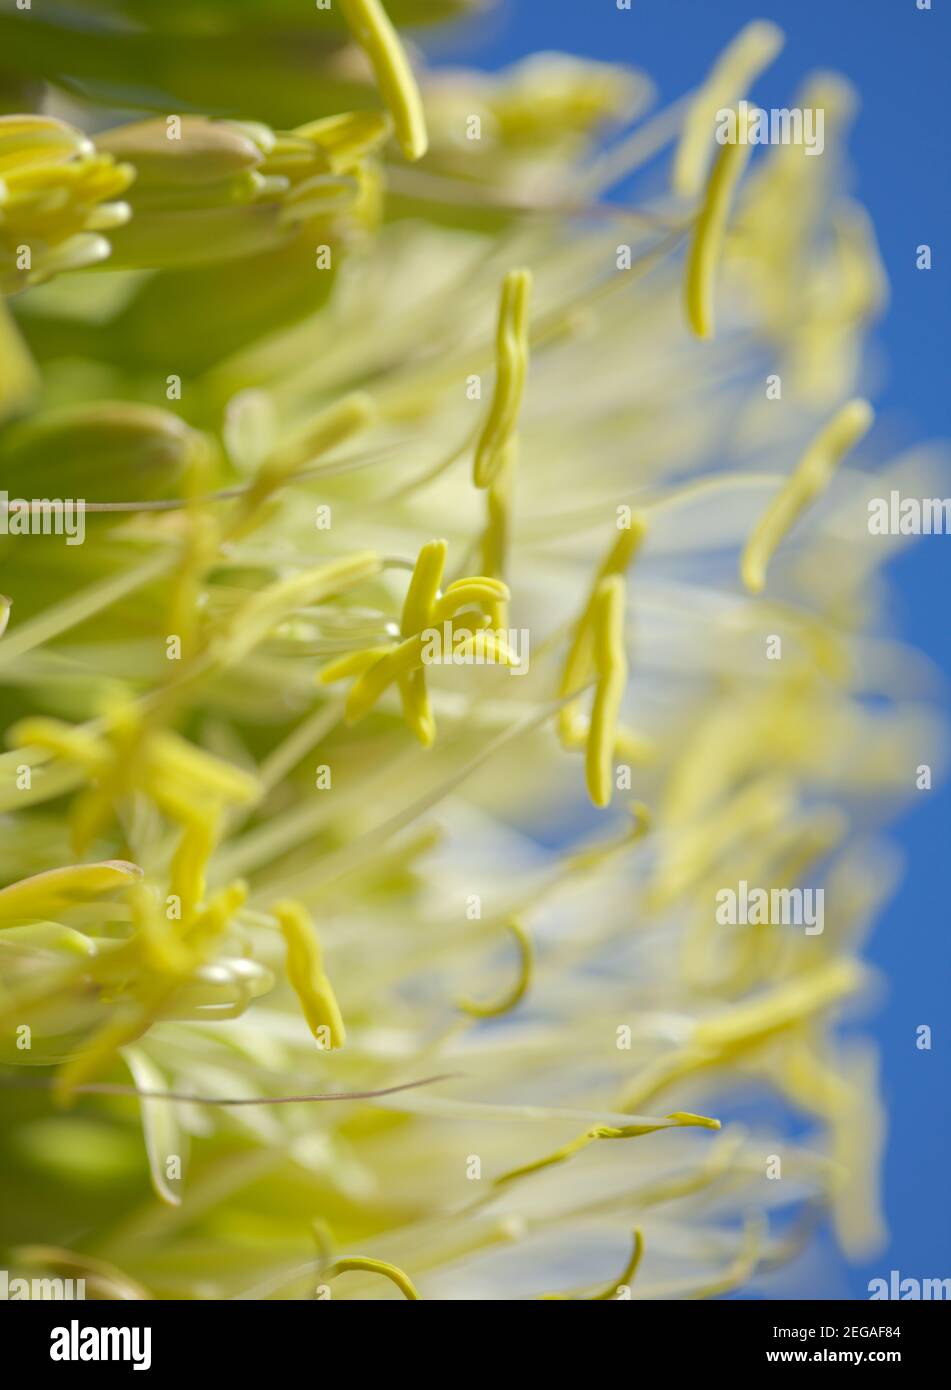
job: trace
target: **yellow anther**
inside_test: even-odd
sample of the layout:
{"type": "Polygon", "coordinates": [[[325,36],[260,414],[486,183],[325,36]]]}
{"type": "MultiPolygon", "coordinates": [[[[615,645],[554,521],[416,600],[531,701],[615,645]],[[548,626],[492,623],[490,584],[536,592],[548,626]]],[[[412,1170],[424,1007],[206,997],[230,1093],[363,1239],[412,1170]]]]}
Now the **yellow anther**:
{"type": "Polygon", "coordinates": [[[196,963],[196,957],[173,932],[172,923],[160,913],[156,899],[142,881],[130,888],[128,896],[135,933],[131,944],[140,952],[143,960],[150,969],[166,976],[184,978],[196,963]]]}
{"type": "Polygon", "coordinates": [[[715,162],[695,225],[686,266],[685,292],[687,315],[692,331],[701,339],[712,338],[714,331],[714,290],[734,191],[748,163],[752,149],[746,138],[747,132],[737,128],[735,141],[724,144],[715,162]]]}
{"type": "Polygon", "coordinates": [[[510,596],[508,587],[501,581],[485,577],[474,577],[454,582],[448,587],[440,599],[434,605],[431,621],[433,626],[438,626],[444,621],[452,618],[464,608],[478,606],[489,609],[495,604],[505,602],[510,596]]]}
{"type": "Polygon", "coordinates": [[[422,635],[418,633],[388,651],[364,672],[353,685],[347,697],[345,709],[347,721],[353,723],[364,717],[378,700],[389,685],[421,667],[424,642],[422,635]]]}
{"type": "Polygon", "coordinates": [[[457,1001],[457,1008],[475,1017],[482,1018],[498,1017],[513,1009],[520,1003],[530,987],[534,960],[534,952],[532,940],[529,934],[518,920],[514,919],[507,924],[509,931],[513,934],[519,950],[519,974],[513,986],[496,1002],[483,1004],[465,999],[457,1001]]]}
{"type": "Polygon", "coordinates": [[[190,822],[186,824],[172,861],[170,876],[170,893],[180,898],[182,919],[183,924],[190,924],[197,910],[204,900],[207,864],[214,849],[216,834],[216,828],[211,817],[195,813],[190,822]]]}
{"type": "Polygon", "coordinates": [[[236,880],[213,895],[201,912],[197,915],[184,934],[189,944],[204,947],[222,934],[232,919],[245,903],[249,892],[248,884],[242,880],[236,880]]]}
{"type": "MultiPolygon", "coordinates": [[[[593,614],[597,592],[601,581],[613,575],[623,575],[634,557],[646,533],[646,523],[642,517],[634,515],[629,526],[620,530],[596,573],[586,605],[576,626],[562,676],[559,693],[562,697],[571,695],[581,689],[595,674],[593,614]]],[[[571,746],[576,737],[576,729],[583,728],[581,742],[586,736],[587,724],[579,724],[576,704],[572,702],[563,708],[559,716],[559,735],[566,746],[571,746]]]]}
{"type": "Polygon", "coordinates": [[[465,634],[464,638],[454,645],[454,652],[462,658],[480,663],[498,665],[516,668],[521,664],[519,658],[508,645],[503,636],[490,629],[478,629],[465,634]]]}
{"type": "Polygon", "coordinates": [[[597,679],[586,754],[586,777],[589,794],[594,805],[602,807],[609,805],[613,793],[614,777],[613,759],[617,735],[619,714],[627,679],[624,627],[625,588],[622,576],[614,574],[600,581],[596,593],[592,617],[595,663],[597,679]]]}
{"type": "Polygon", "coordinates": [[[406,1274],[396,1266],[386,1262],[366,1257],[343,1257],[334,1261],[329,1276],[332,1278],[347,1272],[367,1272],[379,1274],[388,1279],[398,1287],[407,1300],[420,1301],[420,1295],[406,1274]]]}
{"type": "MultiPolygon", "coordinates": [[[[517,438],[513,438],[506,448],[502,466],[487,491],[487,518],[481,541],[482,568],[485,573],[498,581],[507,579],[511,529],[512,499],[518,450],[517,438]]],[[[491,602],[488,609],[493,626],[504,629],[509,626],[507,598],[499,598],[491,602]]]]}
{"type": "Polygon", "coordinates": [[[820,967],[748,1000],[741,1001],[698,1023],[688,1044],[648,1065],[624,1095],[623,1109],[635,1110],[677,1081],[698,1071],[727,1064],[757,1049],[783,1031],[824,1010],[860,988],[864,977],[858,964],[848,959],[835,959],[820,967]]]}
{"type": "Polygon", "coordinates": [[[59,914],[72,907],[93,901],[117,889],[126,888],[141,878],[142,870],[135,864],[120,860],[114,860],[52,869],[12,884],[0,890],[0,925],[11,925],[31,920],[55,920],[59,914]]]}
{"type": "MultiPolygon", "coordinates": [[[[404,638],[412,636],[434,622],[434,607],[444,571],[448,548],[445,540],[434,540],[423,545],[418,555],[404,601],[401,617],[401,634],[404,638]]],[[[450,585],[450,591],[456,586],[450,585]]]]}
{"type": "Polygon", "coordinates": [[[34,747],[80,765],[87,773],[98,774],[107,766],[111,758],[111,750],[106,740],[83,729],[73,727],[57,719],[37,716],[20,720],[9,730],[9,739],[17,747],[34,747]]]}
{"type": "Polygon", "coordinates": [[[552,1153],[531,1163],[509,1171],[494,1180],[494,1186],[499,1187],[538,1171],[567,1161],[593,1141],[605,1139],[622,1139],[642,1136],[675,1127],[696,1127],[719,1130],[721,1126],[719,1120],[686,1112],[675,1112],[661,1119],[645,1121],[620,1127],[608,1126],[595,1126],[552,1153]]]}
{"type": "Polygon", "coordinates": [[[376,413],[372,399],[364,393],[353,393],[334,403],[315,417],[301,435],[271,452],[263,461],[242,503],[242,516],[255,511],[274,492],[291,481],[303,469],[371,423],[376,413]]]}
{"type": "Polygon", "coordinates": [[[147,757],[151,772],[156,779],[173,779],[180,782],[201,796],[236,804],[245,804],[256,800],[261,790],[258,782],[252,775],[192,744],[171,731],[159,730],[148,737],[147,757]]]}
{"type": "Polygon", "coordinates": [[[321,670],[318,678],[321,684],[330,684],[354,676],[360,676],[372,666],[384,655],[394,650],[396,644],[391,643],[375,648],[363,649],[349,653],[331,662],[321,670]]]}
{"type": "Polygon", "coordinates": [[[759,74],[773,61],[783,46],[784,36],[781,30],[771,22],[759,20],[746,25],[721,54],[696,95],[685,123],[675,158],[673,177],[675,191],[682,197],[695,197],[701,190],[709,165],[718,113],[736,104],[759,74]]]}
{"type": "Polygon", "coordinates": [[[868,432],[874,420],[873,408],[865,399],[857,398],[844,405],[813,441],[789,478],[756,525],[744,549],[740,567],[743,581],[749,592],[760,593],[765,585],[768,565],[778,545],[807,506],[826,489],[840,461],[868,432]]]}
{"type": "MultiPolygon", "coordinates": [[[[446,565],[446,553],[449,549],[445,541],[427,541],[418,554],[400,616],[399,631],[406,639],[434,623],[432,611],[446,565]]],[[[425,674],[421,667],[399,678],[399,694],[403,709],[403,718],[424,747],[430,749],[435,740],[435,723],[425,682],[425,674]]]]}
{"type": "MultiPolygon", "coordinates": [[[[388,114],[376,111],[356,111],[321,118],[295,128],[293,135],[317,144],[326,158],[329,169],[335,173],[347,173],[364,157],[379,146],[392,133],[393,123],[388,114]]],[[[269,166],[265,160],[265,170],[269,166]]]]}
{"type": "MultiPolygon", "coordinates": [[[[434,540],[424,545],[420,550],[406,594],[401,615],[401,635],[407,639],[434,623],[433,610],[445,566],[448,547],[444,540],[434,540]]],[[[418,667],[399,679],[399,686],[404,717],[410,729],[425,748],[431,746],[435,739],[436,727],[429,700],[424,671],[418,667]]]]}
{"type": "Polygon", "coordinates": [[[529,340],[528,311],[532,277],[528,269],[508,272],[504,280],[500,302],[496,340],[496,379],[492,402],[476,446],[474,466],[474,484],[480,488],[487,488],[494,482],[508,460],[508,451],[516,430],[528,366],[529,340]]]}
{"type": "Polygon", "coordinates": [[[287,973],[312,1033],[322,1048],[341,1048],[345,1041],[345,1027],[332,986],[323,968],[321,947],[310,917],[301,905],[293,901],[285,900],[275,905],[273,911],[287,945],[287,973]]]}
{"type": "Polygon", "coordinates": [[[379,0],[340,0],[342,12],[354,38],[365,51],[371,63],[382,97],[392,116],[401,148],[407,160],[416,161],[426,153],[428,142],[424,110],[418,87],[399,37],[379,0]]]}
{"type": "Polygon", "coordinates": [[[473,620],[464,615],[455,631],[451,622],[460,609],[480,606],[487,609],[509,597],[506,585],[479,575],[454,581],[441,598],[437,597],[448,551],[444,541],[432,541],[421,547],[403,605],[400,624],[401,642],[349,653],[327,665],[318,677],[322,685],[356,675],[345,703],[345,717],[350,724],[364,717],[392,684],[398,685],[406,722],[420,742],[427,747],[433,743],[436,730],[427,692],[424,667],[430,642],[452,647],[442,653],[445,661],[469,659],[516,667],[521,664],[500,635],[484,630],[485,614],[478,614],[478,627],[472,632],[473,620]]]}

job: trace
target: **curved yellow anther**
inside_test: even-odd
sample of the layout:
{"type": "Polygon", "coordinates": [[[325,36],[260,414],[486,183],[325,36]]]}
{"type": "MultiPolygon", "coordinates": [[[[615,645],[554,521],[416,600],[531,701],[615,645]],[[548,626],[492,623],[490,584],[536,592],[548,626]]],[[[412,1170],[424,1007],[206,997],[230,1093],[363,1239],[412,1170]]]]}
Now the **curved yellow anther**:
{"type": "Polygon", "coordinates": [[[323,968],[320,943],[310,917],[301,905],[290,900],[277,903],[273,910],[286,943],[288,978],[301,1004],[303,1012],[312,1033],[323,1048],[339,1048],[345,1044],[345,1029],[341,1013],[331,984],[323,968]]]}
{"type": "Polygon", "coordinates": [[[477,1018],[489,1018],[498,1017],[514,1009],[526,994],[530,986],[534,961],[534,950],[532,940],[528,932],[516,918],[506,924],[516,940],[519,952],[519,974],[513,985],[497,1002],[482,1004],[466,999],[457,1000],[457,1008],[477,1018]]]}
{"type": "Polygon", "coordinates": [[[472,606],[481,606],[490,611],[495,604],[506,602],[510,596],[509,588],[501,581],[481,576],[477,576],[457,581],[447,587],[441,598],[434,605],[431,622],[436,626],[453,617],[462,609],[472,606]]]}
{"type": "Polygon", "coordinates": [[[840,461],[868,432],[874,420],[873,408],[865,399],[857,398],[844,405],[813,441],[789,478],[756,525],[743,551],[740,569],[743,582],[750,592],[759,594],[765,586],[768,564],[778,545],[804,510],[828,485],[840,461]]]}
{"type": "Polygon", "coordinates": [[[71,762],[75,762],[86,771],[95,774],[101,772],[110,762],[110,748],[106,740],[83,729],[74,727],[54,718],[37,716],[21,719],[9,730],[9,739],[16,746],[38,748],[71,762]]]}
{"type": "Polygon", "coordinates": [[[773,61],[783,46],[784,36],[779,27],[769,21],[757,20],[746,25],[721,54],[698,91],[684,125],[674,162],[673,181],[675,191],[682,197],[695,197],[702,188],[709,164],[718,112],[735,105],[758,75],[773,61]]]}
{"type": "MultiPolygon", "coordinates": [[[[646,534],[646,522],[641,516],[633,515],[628,527],[620,530],[597,571],[585,608],[576,626],[563,671],[559,692],[561,696],[569,696],[587,684],[594,672],[594,645],[592,616],[599,583],[612,575],[624,575],[646,534]]],[[[572,701],[559,712],[559,735],[564,745],[569,747],[576,745],[580,730],[585,738],[588,725],[578,717],[576,704],[572,701]]]]}
{"type": "Polygon", "coordinates": [[[613,761],[617,735],[619,714],[627,677],[624,631],[625,588],[621,575],[612,575],[598,583],[592,615],[595,666],[598,678],[592,711],[586,754],[586,775],[589,794],[594,804],[603,807],[610,803],[613,790],[613,761]]]}
{"type": "Polygon", "coordinates": [[[333,1278],[342,1273],[358,1271],[362,1271],[379,1274],[388,1279],[398,1287],[407,1300],[420,1301],[420,1296],[408,1276],[396,1266],[386,1262],[366,1257],[344,1257],[334,1261],[329,1277],[333,1278]]]}
{"type": "Polygon", "coordinates": [[[529,343],[528,311],[532,277],[528,269],[509,271],[503,282],[496,337],[496,379],[492,402],[476,446],[474,465],[474,484],[480,488],[487,488],[493,483],[507,461],[507,452],[517,425],[528,365],[529,343]]]}
{"type": "Polygon", "coordinates": [[[509,1171],[495,1179],[493,1185],[498,1187],[551,1166],[567,1161],[593,1141],[605,1139],[621,1139],[638,1137],[675,1127],[697,1127],[719,1130],[721,1126],[719,1120],[686,1112],[674,1112],[662,1119],[648,1120],[619,1127],[598,1125],[593,1127],[552,1153],[530,1163],[509,1171]]]}
{"type": "Polygon", "coordinates": [[[56,920],[58,914],[72,907],[92,901],[117,889],[129,887],[142,877],[142,868],[127,861],[113,860],[87,864],[66,866],[46,871],[11,884],[0,890],[0,925],[8,925],[31,920],[56,920]]]}
{"type": "MultiPolygon", "coordinates": [[[[444,570],[448,547],[444,540],[434,540],[424,545],[420,550],[406,594],[401,615],[401,634],[404,639],[413,636],[434,623],[434,606],[444,570]]],[[[404,717],[411,730],[424,747],[430,747],[435,739],[436,727],[429,700],[424,671],[419,668],[400,678],[399,687],[404,717]]]]}
{"type": "Polygon", "coordinates": [[[320,671],[318,679],[321,684],[330,684],[352,676],[360,676],[385,655],[395,649],[396,644],[391,643],[374,648],[367,648],[348,653],[331,662],[320,671]]]}
{"type": "Polygon", "coordinates": [[[714,164],[695,226],[686,266],[685,293],[687,316],[693,332],[701,339],[712,339],[714,331],[714,293],[716,276],[721,256],[733,194],[750,158],[752,148],[746,138],[746,132],[736,129],[736,141],[724,144],[714,164]]]}
{"type": "Polygon", "coordinates": [[[418,87],[399,37],[379,0],[339,0],[344,17],[355,39],[365,51],[372,65],[382,97],[392,116],[401,148],[407,160],[416,161],[426,153],[428,142],[424,110],[418,87]]]}
{"type": "Polygon", "coordinates": [[[423,637],[417,633],[392,648],[364,671],[351,688],[348,694],[345,707],[345,717],[350,724],[364,717],[381,696],[389,685],[422,666],[423,637]]]}

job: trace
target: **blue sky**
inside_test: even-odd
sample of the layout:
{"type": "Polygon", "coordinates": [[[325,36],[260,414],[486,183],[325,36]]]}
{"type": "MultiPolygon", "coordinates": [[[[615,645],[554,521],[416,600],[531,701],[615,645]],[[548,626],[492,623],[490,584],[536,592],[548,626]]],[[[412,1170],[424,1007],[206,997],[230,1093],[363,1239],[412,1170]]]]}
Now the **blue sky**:
{"type": "MultiPolygon", "coordinates": [[[[784,52],[756,87],[755,98],[765,106],[788,104],[806,71],[829,67],[851,78],[862,104],[850,143],[857,195],[872,215],[891,288],[890,303],[876,333],[885,368],[874,394],[880,420],[898,445],[951,436],[949,257],[951,253],[951,125],[946,108],[951,88],[951,0],[935,0],[929,12],[906,0],[634,0],[630,12],[618,11],[614,0],[502,0],[497,9],[429,45],[430,59],[495,69],[539,49],[554,49],[603,60],[627,62],[650,73],[664,102],[695,86],[717,53],[743,24],[754,18],[774,19],[788,35],[784,52]],[[933,247],[933,270],[917,271],[914,251],[923,242],[933,247]]],[[[882,1049],[884,1091],[891,1126],[884,1187],[892,1240],[884,1255],[836,1274],[839,1297],[866,1298],[868,1279],[894,1268],[914,1278],[951,1276],[951,1059],[946,1008],[951,990],[951,914],[947,902],[947,865],[951,826],[951,790],[947,786],[919,795],[895,831],[908,861],[904,883],[877,923],[868,953],[888,981],[885,996],[868,1023],[882,1049]],[[924,1022],[933,1029],[933,1051],[917,1051],[914,1030],[924,1022]]],[[[951,627],[942,609],[951,567],[951,536],[926,538],[894,564],[895,616],[901,634],[930,657],[951,680],[951,627]]]]}

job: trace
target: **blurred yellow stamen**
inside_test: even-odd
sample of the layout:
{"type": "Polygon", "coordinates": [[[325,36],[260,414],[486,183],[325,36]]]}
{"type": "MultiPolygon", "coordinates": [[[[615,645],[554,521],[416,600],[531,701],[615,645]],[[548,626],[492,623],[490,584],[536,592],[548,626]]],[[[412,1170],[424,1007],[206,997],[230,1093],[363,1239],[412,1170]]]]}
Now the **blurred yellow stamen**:
{"type": "Polygon", "coordinates": [[[457,1000],[457,1007],[470,1015],[480,1018],[489,1018],[498,1017],[515,1008],[521,1001],[529,989],[533,970],[534,954],[532,939],[526,930],[516,918],[506,924],[516,940],[519,952],[519,975],[512,987],[497,1002],[482,1004],[466,999],[457,1000]]]}
{"type": "Polygon", "coordinates": [[[627,679],[624,626],[625,591],[624,582],[620,575],[613,575],[599,582],[592,617],[595,666],[598,678],[592,710],[586,757],[586,776],[589,795],[596,806],[604,807],[610,803],[614,785],[614,756],[619,714],[627,679]]]}
{"type": "Polygon", "coordinates": [[[379,0],[339,0],[344,17],[355,39],[365,51],[372,65],[384,101],[392,115],[401,149],[408,160],[416,161],[426,153],[428,142],[424,110],[418,87],[399,37],[379,0]]]}
{"type": "Polygon", "coordinates": [[[345,1040],[345,1027],[332,986],[323,968],[320,942],[308,914],[298,903],[287,900],[276,904],[273,911],[287,945],[287,970],[288,978],[298,997],[311,1032],[321,1045],[333,1049],[343,1047],[345,1040]]]}
{"type": "Polygon", "coordinates": [[[685,294],[688,320],[694,333],[701,339],[712,339],[714,332],[714,294],[716,277],[720,262],[729,214],[735,189],[748,163],[753,148],[745,138],[747,133],[737,129],[735,142],[724,144],[715,162],[696,222],[686,265],[685,294]]]}
{"type": "Polygon", "coordinates": [[[757,20],[745,26],[722,53],[696,94],[685,122],[675,158],[673,177],[675,191],[682,197],[694,198],[701,190],[709,165],[718,112],[735,105],[758,75],[774,60],[784,44],[784,35],[776,25],[767,21],[757,20]]]}
{"type": "Polygon", "coordinates": [[[58,914],[74,906],[92,901],[117,889],[128,887],[142,877],[142,870],[136,865],[120,859],[52,869],[12,884],[0,890],[0,924],[7,925],[30,920],[55,919],[58,914]]]}
{"type": "Polygon", "coordinates": [[[333,1278],[340,1274],[359,1271],[379,1274],[388,1279],[398,1287],[407,1300],[420,1301],[420,1296],[407,1275],[397,1267],[387,1262],[366,1257],[344,1257],[334,1261],[329,1277],[333,1278]]]}
{"type": "Polygon", "coordinates": [[[697,1127],[720,1130],[720,1120],[685,1112],[675,1112],[660,1120],[635,1123],[621,1127],[605,1126],[595,1126],[549,1155],[506,1173],[495,1179],[493,1185],[497,1187],[546,1168],[567,1161],[593,1141],[605,1139],[622,1139],[642,1136],[675,1127],[697,1127]]]}
{"type": "Polygon", "coordinates": [[[487,488],[494,482],[507,460],[507,451],[515,433],[527,374],[529,345],[528,309],[532,278],[529,270],[514,270],[506,275],[501,293],[496,339],[496,379],[492,402],[476,446],[474,466],[474,484],[480,488],[487,488]]]}
{"type": "Polygon", "coordinates": [[[768,565],[778,545],[810,503],[826,489],[840,461],[867,434],[874,420],[873,408],[865,399],[857,398],[844,405],[813,441],[789,478],[757,524],[744,549],[740,566],[743,582],[751,593],[760,593],[765,585],[768,565]]]}

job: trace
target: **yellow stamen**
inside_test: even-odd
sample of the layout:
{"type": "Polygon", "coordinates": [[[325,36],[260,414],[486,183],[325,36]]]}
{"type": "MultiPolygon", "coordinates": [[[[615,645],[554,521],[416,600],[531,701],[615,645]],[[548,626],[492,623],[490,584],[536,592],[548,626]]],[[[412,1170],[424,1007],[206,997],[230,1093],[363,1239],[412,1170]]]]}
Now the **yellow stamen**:
{"type": "Polygon", "coordinates": [[[724,144],[715,162],[695,225],[693,238],[687,258],[685,288],[687,315],[692,331],[701,339],[712,339],[714,331],[714,294],[716,275],[720,261],[733,194],[750,158],[752,147],[745,138],[746,132],[737,131],[737,141],[724,144]]]}
{"type": "Polygon", "coordinates": [[[416,161],[426,153],[428,142],[424,110],[418,87],[399,37],[379,0],[339,0],[344,17],[355,39],[365,51],[371,63],[384,101],[392,115],[401,149],[408,160],[416,161]]]}
{"type": "Polygon", "coordinates": [[[617,736],[618,718],[627,678],[624,629],[625,587],[621,575],[612,575],[599,583],[592,615],[595,664],[598,678],[592,710],[586,757],[586,777],[589,794],[594,805],[602,807],[609,805],[613,793],[614,779],[613,757],[617,736]]]}
{"type": "Polygon", "coordinates": [[[534,959],[533,941],[527,931],[516,918],[506,924],[515,938],[519,951],[519,975],[512,987],[495,1003],[480,1004],[466,999],[457,1000],[457,1007],[470,1015],[480,1018],[489,1018],[498,1017],[514,1009],[526,994],[531,982],[534,959]]]}
{"type": "Polygon", "coordinates": [[[771,558],[781,541],[807,506],[826,489],[840,461],[867,434],[874,420],[873,408],[865,399],[857,398],[844,405],[813,441],[789,478],[757,524],[744,549],[740,568],[743,581],[749,592],[758,593],[765,587],[767,569],[771,558]]]}
{"type": "MultiPolygon", "coordinates": [[[[636,1228],[633,1232],[633,1248],[631,1256],[620,1276],[609,1284],[603,1291],[592,1295],[590,1301],[609,1301],[616,1298],[620,1287],[626,1287],[631,1283],[636,1273],[642,1258],[644,1245],[642,1232],[636,1228]]],[[[542,1296],[543,1301],[561,1301],[572,1298],[569,1294],[548,1294],[542,1296]]]]}
{"type": "Polygon", "coordinates": [[[419,632],[433,622],[433,608],[442,578],[448,549],[445,540],[434,540],[424,545],[419,552],[404,601],[401,617],[401,635],[405,638],[419,632]]]}
{"type": "Polygon", "coordinates": [[[142,870],[135,864],[118,860],[52,869],[12,884],[0,890],[0,924],[11,924],[32,920],[55,920],[58,914],[74,906],[92,901],[117,889],[127,887],[142,877],[142,870]]]}
{"type": "Polygon", "coordinates": [[[492,402],[476,446],[474,468],[474,484],[480,488],[487,488],[494,482],[507,461],[508,449],[516,430],[527,371],[529,346],[528,309],[532,278],[528,269],[508,272],[504,280],[500,302],[496,340],[496,379],[492,402]]]}
{"type": "Polygon", "coordinates": [[[323,968],[321,947],[314,927],[306,911],[297,902],[286,900],[275,905],[274,912],[287,946],[287,972],[289,980],[297,995],[311,1032],[321,1045],[332,1049],[342,1047],[345,1041],[345,1027],[332,986],[323,968]]]}
{"type": "Polygon", "coordinates": [[[206,869],[215,845],[215,825],[209,816],[196,812],[185,827],[172,861],[170,873],[170,892],[179,898],[181,903],[182,923],[189,924],[203,901],[206,883],[206,869]]]}
{"type": "Polygon", "coordinates": [[[593,1141],[605,1139],[620,1139],[638,1137],[673,1127],[697,1127],[720,1130],[720,1120],[685,1112],[675,1112],[660,1120],[635,1123],[621,1127],[595,1126],[549,1155],[504,1174],[494,1180],[494,1186],[498,1187],[522,1177],[568,1160],[593,1141]]]}
{"type": "MultiPolygon", "coordinates": [[[[597,593],[601,581],[613,575],[624,575],[646,534],[646,524],[643,517],[634,515],[629,527],[620,530],[597,571],[585,608],[576,626],[561,680],[559,692],[561,696],[569,696],[585,686],[594,673],[594,642],[592,617],[597,593]]],[[[559,712],[559,735],[566,746],[572,746],[578,724],[577,705],[572,701],[559,712]]],[[[588,725],[584,727],[583,743],[588,725]]]]}
{"type": "Polygon", "coordinates": [[[420,1295],[406,1274],[396,1266],[386,1262],[366,1257],[346,1257],[335,1260],[329,1277],[333,1278],[342,1273],[357,1271],[364,1271],[379,1274],[388,1279],[398,1287],[407,1300],[420,1301],[420,1295]]]}
{"type": "Polygon", "coordinates": [[[718,112],[736,104],[759,74],[772,62],[783,46],[785,36],[777,26],[767,21],[757,20],[745,26],[721,54],[697,93],[685,122],[675,158],[673,180],[675,190],[680,196],[692,198],[700,192],[709,164],[718,112]]]}

